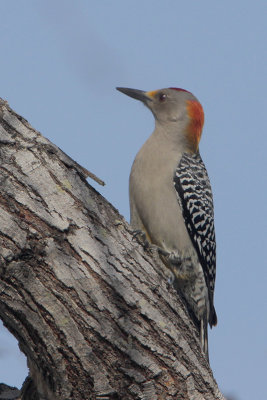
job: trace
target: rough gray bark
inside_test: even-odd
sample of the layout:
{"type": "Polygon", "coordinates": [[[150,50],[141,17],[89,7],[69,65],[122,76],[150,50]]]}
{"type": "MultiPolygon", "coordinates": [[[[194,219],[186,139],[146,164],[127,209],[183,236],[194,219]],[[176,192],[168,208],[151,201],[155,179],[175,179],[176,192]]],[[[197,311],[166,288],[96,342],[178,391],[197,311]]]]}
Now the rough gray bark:
{"type": "Polygon", "coordinates": [[[0,146],[1,168],[0,269],[0,316],[5,325],[18,340],[20,348],[27,357],[30,375],[22,391],[22,399],[141,399],[145,400],[168,399],[223,399],[204,356],[200,349],[195,329],[177,294],[167,282],[165,268],[156,257],[147,252],[133,240],[130,228],[119,212],[86,182],[86,171],[30,126],[24,119],[13,112],[2,99],[0,105],[0,146]]]}
{"type": "Polygon", "coordinates": [[[11,387],[10,387],[7,385],[0,383],[0,399],[3,400],[19,400],[20,398],[20,392],[17,388],[11,387]]]}

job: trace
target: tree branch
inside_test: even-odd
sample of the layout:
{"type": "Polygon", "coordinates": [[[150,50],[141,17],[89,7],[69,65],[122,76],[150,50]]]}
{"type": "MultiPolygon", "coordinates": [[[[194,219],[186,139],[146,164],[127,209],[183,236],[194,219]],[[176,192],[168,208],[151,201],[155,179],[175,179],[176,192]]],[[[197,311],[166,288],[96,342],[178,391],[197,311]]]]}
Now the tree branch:
{"type": "Polygon", "coordinates": [[[0,316],[8,330],[18,339],[20,348],[26,355],[30,373],[22,392],[22,399],[147,399],[223,399],[206,360],[200,349],[196,331],[183,304],[175,291],[167,282],[167,271],[156,255],[145,252],[139,244],[132,240],[131,229],[118,211],[86,182],[86,171],[29,125],[27,121],[12,111],[4,100],[0,100],[0,123],[1,187],[0,200],[1,208],[0,231],[1,248],[0,253],[0,316]]]}

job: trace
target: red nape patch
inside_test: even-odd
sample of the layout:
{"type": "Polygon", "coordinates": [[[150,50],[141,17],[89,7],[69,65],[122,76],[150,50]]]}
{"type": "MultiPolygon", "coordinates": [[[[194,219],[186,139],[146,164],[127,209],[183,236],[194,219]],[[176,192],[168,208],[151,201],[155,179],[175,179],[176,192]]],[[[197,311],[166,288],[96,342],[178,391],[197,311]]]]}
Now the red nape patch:
{"type": "Polygon", "coordinates": [[[169,89],[176,90],[177,91],[181,91],[189,93],[192,93],[186,90],[181,88],[169,87],[169,89]]]}
{"type": "Polygon", "coordinates": [[[193,151],[197,151],[201,136],[202,130],[204,123],[204,112],[201,104],[196,100],[191,100],[187,101],[187,108],[188,114],[190,118],[190,124],[189,122],[187,133],[188,131],[188,139],[193,151]]]}

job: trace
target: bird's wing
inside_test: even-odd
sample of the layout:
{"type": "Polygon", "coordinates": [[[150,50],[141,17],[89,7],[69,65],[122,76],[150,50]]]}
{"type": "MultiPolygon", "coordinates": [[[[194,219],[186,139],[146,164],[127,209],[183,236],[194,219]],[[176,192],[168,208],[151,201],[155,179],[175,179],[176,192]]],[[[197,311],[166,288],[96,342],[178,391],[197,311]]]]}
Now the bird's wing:
{"type": "MultiPolygon", "coordinates": [[[[174,186],[177,192],[177,198],[182,209],[183,215],[188,232],[192,242],[196,250],[203,269],[207,286],[209,290],[211,305],[211,309],[213,312],[213,298],[216,270],[216,247],[214,221],[214,216],[213,199],[211,187],[207,171],[199,153],[195,154],[184,153],[176,169],[174,176],[174,186]]],[[[212,325],[216,324],[216,315],[214,309],[214,322],[212,325]]],[[[213,321],[213,316],[210,317],[213,321]]]]}

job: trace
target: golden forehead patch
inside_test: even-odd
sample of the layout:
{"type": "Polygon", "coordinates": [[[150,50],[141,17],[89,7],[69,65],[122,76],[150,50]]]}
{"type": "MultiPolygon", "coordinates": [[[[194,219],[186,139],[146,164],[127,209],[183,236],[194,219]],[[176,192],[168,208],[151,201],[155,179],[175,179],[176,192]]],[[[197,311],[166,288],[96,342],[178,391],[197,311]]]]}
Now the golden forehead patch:
{"type": "Polygon", "coordinates": [[[156,94],[157,94],[158,90],[153,90],[155,91],[150,91],[146,92],[146,95],[153,98],[156,94]]]}

